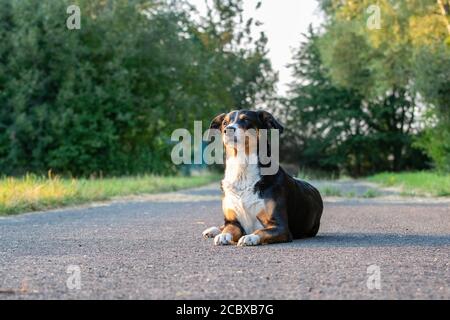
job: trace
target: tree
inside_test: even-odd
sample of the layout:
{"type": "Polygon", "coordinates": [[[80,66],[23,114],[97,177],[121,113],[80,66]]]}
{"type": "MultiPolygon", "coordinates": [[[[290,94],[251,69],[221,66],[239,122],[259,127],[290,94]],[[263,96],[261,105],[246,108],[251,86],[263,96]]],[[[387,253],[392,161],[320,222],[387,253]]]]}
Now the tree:
{"type": "Polygon", "coordinates": [[[406,94],[398,89],[392,92],[384,99],[367,101],[361,92],[353,88],[339,87],[333,83],[329,70],[323,63],[320,48],[322,36],[311,28],[294,56],[294,62],[291,66],[295,80],[291,85],[286,115],[287,121],[288,144],[284,146],[291,156],[291,160],[296,160],[305,166],[317,169],[347,173],[356,176],[384,170],[399,170],[414,167],[420,167],[420,162],[423,158],[411,149],[411,143],[413,112],[414,105],[407,99],[401,100],[406,94]]]}
{"type": "Polygon", "coordinates": [[[449,172],[450,170],[450,70],[450,46],[442,44],[434,48],[426,47],[419,49],[416,55],[415,76],[415,84],[417,89],[430,104],[425,117],[427,126],[423,135],[416,144],[427,152],[434,161],[437,168],[449,172]]]}
{"type": "Polygon", "coordinates": [[[238,30],[243,28],[243,21],[230,22],[241,15],[237,9],[241,1],[234,0],[225,5],[217,1],[206,19],[199,22],[192,18],[196,10],[185,1],[124,0],[32,1],[0,0],[0,40],[2,44],[0,48],[0,173],[5,174],[22,174],[28,171],[45,172],[50,169],[57,173],[83,175],[101,172],[105,174],[131,174],[144,172],[167,173],[177,170],[170,160],[170,135],[175,128],[192,128],[194,119],[208,121],[216,114],[233,107],[240,108],[256,102],[259,97],[272,94],[274,78],[266,54],[264,36],[237,47],[238,30]],[[81,30],[66,29],[66,7],[74,3],[81,8],[81,30]],[[209,20],[218,18],[227,26],[227,38],[221,25],[216,25],[209,20]]]}
{"type": "Polygon", "coordinates": [[[289,98],[286,111],[286,135],[284,148],[291,161],[299,161],[302,166],[329,171],[337,171],[348,169],[357,175],[361,171],[362,159],[356,157],[353,148],[357,146],[357,141],[350,142],[349,137],[353,135],[351,124],[356,119],[359,118],[361,99],[352,91],[338,88],[333,85],[321,60],[318,45],[319,37],[310,26],[308,33],[304,35],[305,40],[301,44],[293,58],[294,62],[290,65],[295,81],[290,85],[289,98]]]}
{"type": "MultiPolygon", "coordinates": [[[[370,30],[367,25],[368,14],[366,10],[374,3],[370,1],[321,1],[322,8],[328,13],[324,36],[321,45],[321,54],[333,81],[336,85],[355,90],[363,96],[366,101],[375,103],[383,107],[375,113],[385,118],[385,125],[395,131],[400,128],[406,134],[418,132],[421,124],[416,121],[417,110],[422,105],[416,101],[420,94],[430,109],[443,110],[449,95],[447,82],[425,76],[428,66],[424,65],[424,58],[432,59],[440,79],[448,75],[448,62],[430,54],[430,48],[443,45],[447,36],[447,22],[439,12],[438,2],[431,0],[397,1],[381,0],[377,2],[381,19],[381,29],[370,30]],[[427,89],[426,84],[437,85],[440,95],[440,99],[432,99],[437,96],[427,89]],[[411,132],[410,123],[413,127],[411,132]]],[[[409,144],[407,139],[392,139],[391,154],[394,170],[399,168],[397,159],[403,159],[404,155],[395,153],[409,144]]],[[[446,124],[435,126],[430,132],[445,130],[446,124]]],[[[427,152],[439,166],[441,162],[433,155],[438,153],[427,152]]],[[[446,118],[442,113],[435,113],[439,122],[446,118]]],[[[438,143],[442,147],[439,155],[446,154],[444,143],[438,143]]],[[[425,145],[432,140],[426,138],[421,145],[425,145]]],[[[446,56],[449,50],[442,50],[441,55],[446,56]]],[[[441,138],[446,135],[441,132],[441,138]]]]}

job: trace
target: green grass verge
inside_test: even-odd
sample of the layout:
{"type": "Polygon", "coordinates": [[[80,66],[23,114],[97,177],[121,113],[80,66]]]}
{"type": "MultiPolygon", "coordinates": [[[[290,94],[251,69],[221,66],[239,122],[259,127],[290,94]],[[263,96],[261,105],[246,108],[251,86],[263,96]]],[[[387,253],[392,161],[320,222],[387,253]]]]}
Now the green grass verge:
{"type": "Polygon", "coordinates": [[[0,178],[0,215],[14,214],[31,211],[42,210],[70,205],[86,203],[94,201],[107,200],[114,197],[150,193],[165,192],[204,185],[220,179],[219,174],[204,174],[206,175],[193,176],[189,177],[183,176],[161,176],[145,175],[133,177],[126,177],[95,179],[66,179],[58,177],[41,177],[34,175],[27,175],[21,178],[0,178]]]}
{"type": "Polygon", "coordinates": [[[437,196],[441,197],[446,196],[450,196],[450,174],[428,171],[424,171],[422,172],[389,173],[381,173],[367,178],[367,180],[373,182],[381,184],[383,186],[392,187],[399,187],[402,191],[402,195],[415,196],[437,196]]]}
{"type": "Polygon", "coordinates": [[[339,188],[332,186],[327,186],[323,187],[320,187],[319,190],[322,196],[333,197],[354,198],[375,198],[380,196],[381,194],[380,192],[374,189],[369,189],[363,194],[357,194],[353,191],[349,192],[344,192],[339,189],[339,188]]]}
{"type": "Polygon", "coordinates": [[[319,190],[322,196],[339,197],[343,196],[342,195],[342,192],[338,188],[330,186],[326,186],[322,188],[319,188],[319,190]]]}

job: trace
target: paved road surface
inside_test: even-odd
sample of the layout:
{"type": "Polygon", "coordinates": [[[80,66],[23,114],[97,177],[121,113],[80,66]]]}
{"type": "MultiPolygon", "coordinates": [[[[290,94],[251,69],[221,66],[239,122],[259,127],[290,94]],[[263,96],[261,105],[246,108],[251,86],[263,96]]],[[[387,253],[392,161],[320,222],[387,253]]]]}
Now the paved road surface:
{"type": "Polygon", "coordinates": [[[387,202],[382,199],[326,200],[321,230],[316,238],[285,244],[254,247],[214,247],[211,239],[203,240],[200,233],[208,226],[219,225],[221,219],[219,191],[214,185],[197,189],[170,194],[141,197],[101,205],[27,214],[0,219],[0,299],[40,299],[44,298],[101,299],[329,299],[450,299],[450,275],[449,264],[450,242],[450,203],[435,203],[415,201],[401,202],[387,202]],[[367,269],[372,264],[380,267],[381,289],[369,290],[367,286],[367,269]],[[81,274],[81,289],[68,289],[66,282],[72,273],[66,273],[70,265],[79,266],[81,274]]]}

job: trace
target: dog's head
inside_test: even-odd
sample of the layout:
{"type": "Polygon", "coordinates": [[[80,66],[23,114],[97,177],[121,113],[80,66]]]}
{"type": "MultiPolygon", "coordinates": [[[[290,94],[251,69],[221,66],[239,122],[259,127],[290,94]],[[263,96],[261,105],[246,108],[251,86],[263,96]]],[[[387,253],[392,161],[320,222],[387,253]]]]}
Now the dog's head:
{"type": "Polygon", "coordinates": [[[248,139],[245,137],[254,137],[258,140],[260,129],[278,129],[282,133],[284,129],[282,125],[274,118],[272,114],[266,111],[236,110],[238,111],[232,111],[227,114],[224,113],[217,116],[213,119],[210,125],[210,129],[217,129],[221,131],[222,135],[222,141],[226,147],[233,146],[245,142],[247,148],[248,139]]]}

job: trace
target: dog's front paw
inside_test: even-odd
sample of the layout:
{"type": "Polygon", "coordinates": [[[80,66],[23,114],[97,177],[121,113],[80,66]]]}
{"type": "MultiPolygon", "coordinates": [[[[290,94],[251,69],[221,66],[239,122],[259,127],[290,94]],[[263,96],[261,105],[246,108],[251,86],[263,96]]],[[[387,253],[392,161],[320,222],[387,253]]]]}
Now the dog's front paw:
{"type": "Polygon", "coordinates": [[[216,227],[210,227],[202,232],[202,234],[203,238],[207,239],[208,238],[213,238],[217,236],[217,235],[221,233],[220,229],[216,227]]]}
{"type": "Polygon", "coordinates": [[[231,244],[232,236],[230,233],[222,233],[215,236],[214,240],[214,244],[217,245],[227,245],[231,244]]]}
{"type": "Polygon", "coordinates": [[[259,236],[254,234],[249,234],[251,235],[246,235],[241,237],[239,240],[237,245],[240,246],[254,246],[260,244],[260,238],[259,236]]]}

